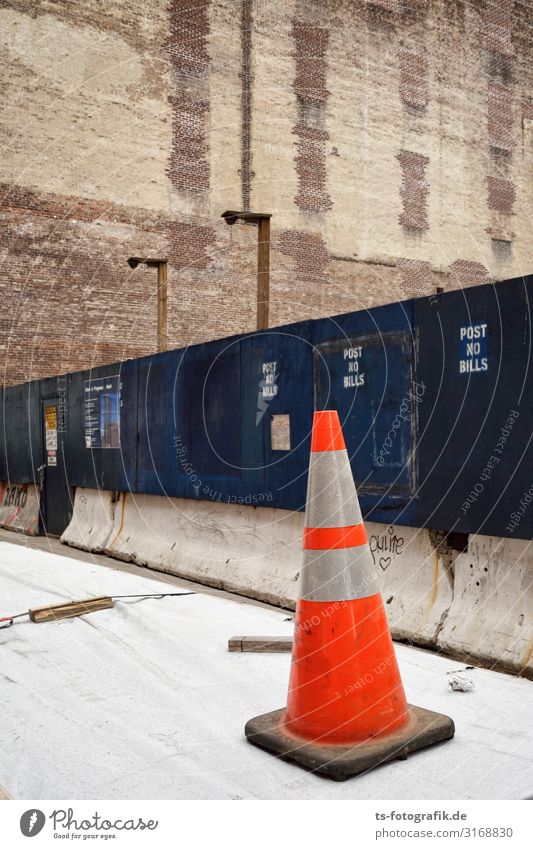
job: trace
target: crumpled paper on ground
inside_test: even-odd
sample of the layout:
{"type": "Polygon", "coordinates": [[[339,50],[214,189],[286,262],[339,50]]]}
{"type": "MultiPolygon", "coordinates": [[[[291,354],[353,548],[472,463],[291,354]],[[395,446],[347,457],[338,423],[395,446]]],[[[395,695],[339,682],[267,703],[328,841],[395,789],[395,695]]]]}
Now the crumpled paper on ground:
{"type": "Polygon", "coordinates": [[[463,671],[458,671],[456,672],[448,673],[448,683],[450,690],[454,691],[469,692],[473,691],[475,689],[475,685],[473,679],[463,671]]]}

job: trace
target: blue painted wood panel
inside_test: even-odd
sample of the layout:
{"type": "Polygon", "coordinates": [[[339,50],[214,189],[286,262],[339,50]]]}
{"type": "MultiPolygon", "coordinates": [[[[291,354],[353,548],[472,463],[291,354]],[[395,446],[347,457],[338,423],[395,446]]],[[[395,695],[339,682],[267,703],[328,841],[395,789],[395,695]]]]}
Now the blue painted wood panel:
{"type": "Polygon", "coordinates": [[[533,536],[533,509],[524,495],[532,491],[533,381],[531,347],[531,298],[533,278],[528,277],[316,320],[301,322],[85,371],[4,389],[0,399],[0,478],[24,483],[35,479],[42,459],[41,400],[58,393],[58,380],[66,387],[65,448],[70,485],[303,510],[305,501],[313,409],[338,408],[364,515],[375,520],[454,531],[525,537],[533,536]],[[116,449],[87,445],[87,417],[94,385],[116,376],[120,385],[120,441],[116,449]],[[285,444],[273,445],[273,429],[283,426],[285,444]]]}

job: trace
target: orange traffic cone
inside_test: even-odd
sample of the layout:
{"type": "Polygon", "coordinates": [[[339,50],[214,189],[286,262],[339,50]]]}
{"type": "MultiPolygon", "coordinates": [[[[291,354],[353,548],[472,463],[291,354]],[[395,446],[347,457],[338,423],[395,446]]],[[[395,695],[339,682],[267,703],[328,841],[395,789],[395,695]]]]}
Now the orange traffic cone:
{"type": "Polygon", "coordinates": [[[314,414],[308,485],[299,598],[296,610],[294,643],[287,707],[252,719],[246,724],[245,733],[250,742],[334,779],[343,780],[391,759],[406,757],[408,753],[453,736],[454,724],[449,717],[407,704],[374,568],[337,411],[321,411],[314,414]]]}

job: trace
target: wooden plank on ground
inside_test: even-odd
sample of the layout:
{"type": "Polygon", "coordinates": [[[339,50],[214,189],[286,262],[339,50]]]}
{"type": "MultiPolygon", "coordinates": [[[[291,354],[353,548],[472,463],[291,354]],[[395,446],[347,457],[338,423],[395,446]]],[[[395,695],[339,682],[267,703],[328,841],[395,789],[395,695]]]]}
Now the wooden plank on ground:
{"type": "Polygon", "coordinates": [[[0,800],[11,800],[12,798],[4,789],[1,785],[0,787],[0,800]]]}
{"type": "Polygon", "coordinates": [[[291,652],[293,642],[292,637],[280,636],[237,636],[229,639],[228,644],[228,652],[257,652],[261,653],[284,652],[291,652]]]}
{"type": "Polygon", "coordinates": [[[113,607],[113,600],[109,597],[95,598],[44,607],[40,608],[30,609],[29,614],[31,621],[36,623],[73,617],[96,611],[113,607]]]}

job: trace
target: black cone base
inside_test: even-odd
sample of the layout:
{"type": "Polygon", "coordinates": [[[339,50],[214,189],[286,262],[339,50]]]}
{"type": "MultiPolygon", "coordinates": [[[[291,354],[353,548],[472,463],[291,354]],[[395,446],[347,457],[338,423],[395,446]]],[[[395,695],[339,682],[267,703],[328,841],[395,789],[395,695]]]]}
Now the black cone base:
{"type": "Polygon", "coordinates": [[[282,759],[292,761],[307,769],[338,781],[343,781],[394,759],[404,759],[410,754],[418,750],[453,737],[455,729],[452,719],[444,715],[418,707],[409,705],[410,721],[404,728],[395,731],[389,735],[368,741],[349,745],[324,745],[289,736],[285,732],[282,723],[286,709],[274,711],[251,719],[245,726],[245,734],[249,742],[274,754],[282,759]]]}

